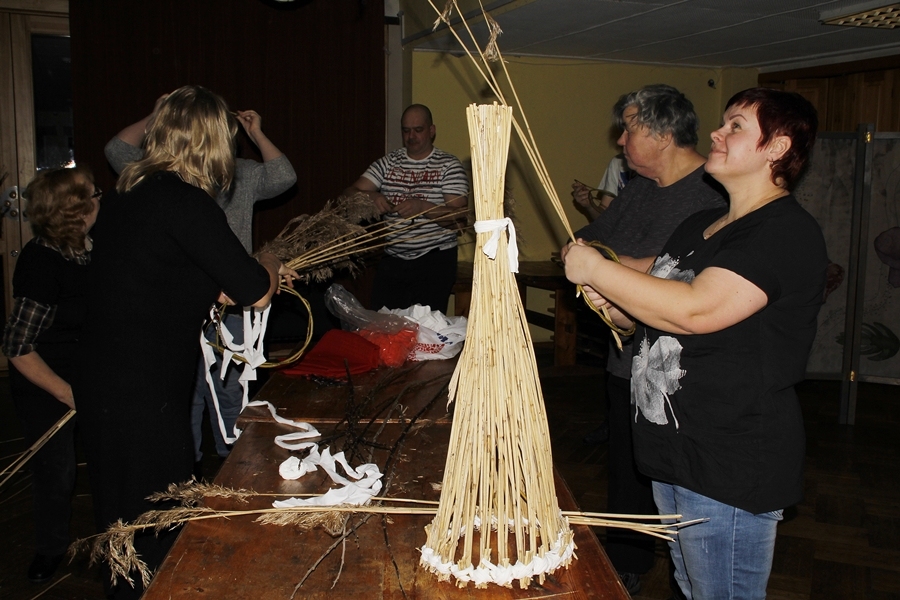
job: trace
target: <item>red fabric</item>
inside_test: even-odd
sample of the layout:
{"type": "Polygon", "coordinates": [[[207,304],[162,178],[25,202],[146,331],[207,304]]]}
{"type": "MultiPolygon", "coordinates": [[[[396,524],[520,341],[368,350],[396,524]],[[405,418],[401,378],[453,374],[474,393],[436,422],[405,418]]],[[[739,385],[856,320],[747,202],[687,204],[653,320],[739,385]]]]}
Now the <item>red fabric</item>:
{"type": "Polygon", "coordinates": [[[348,368],[351,375],[364,373],[374,369],[379,365],[379,347],[371,342],[354,333],[332,328],[327,332],[311,350],[294,365],[281,371],[285,375],[300,376],[310,375],[334,378],[346,378],[348,368]]]}
{"type": "Polygon", "coordinates": [[[373,343],[379,348],[381,361],[385,366],[396,367],[402,366],[416,345],[417,333],[415,329],[404,328],[395,333],[388,333],[381,331],[364,329],[359,331],[359,335],[373,343]]]}

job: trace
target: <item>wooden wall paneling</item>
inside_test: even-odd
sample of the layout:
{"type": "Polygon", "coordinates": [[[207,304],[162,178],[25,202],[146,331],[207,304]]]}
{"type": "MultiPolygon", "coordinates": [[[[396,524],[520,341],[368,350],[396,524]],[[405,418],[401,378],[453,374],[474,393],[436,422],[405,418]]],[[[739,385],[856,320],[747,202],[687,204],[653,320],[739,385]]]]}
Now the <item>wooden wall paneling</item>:
{"type": "Polygon", "coordinates": [[[893,76],[890,87],[891,124],[887,131],[893,132],[900,131],[900,69],[893,69],[893,76]]]}
{"type": "Polygon", "coordinates": [[[859,122],[875,123],[877,132],[892,131],[894,106],[891,100],[894,70],[876,71],[857,75],[857,85],[860,91],[858,99],[859,105],[858,111],[859,117],[859,122]]]}
{"type": "MultiPolygon", "coordinates": [[[[189,83],[203,85],[221,94],[232,108],[255,108],[263,118],[263,130],[291,161],[298,175],[297,186],[276,200],[259,203],[254,231],[257,245],[274,236],[292,216],[315,211],[358,177],[367,164],[384,152],[383,1],[363,2],[356,0],[301,0],[288,4],[257,0],[211,0],[136,2],[123,3],[116,0],[70,0],[73,64],[76,156],[94,166],[100,185],[112,186],[114,177],[107,167],[102,147],[119,129],[147,115],[158,95],[189,83]]],[[[245,137],[241,155],[260,159],[245,137]]]]}
{"type": "Polygon", "coordinates": [[[855,132],[859,123],[874,123],[878,132],[890,132],[900,130],[900,71],[900,56],[896,56],[789,71],[759,74],[759,85],[798,92],[812,102],[819,112],[820,130],[835,132],[855,132]]]}
{"type": "Polygon", "coordinates": [[[825,131],[854,131],[857,123],[855,95],[849,76],[831,78],[829,93],[829,112],[825,131]]]}
{"type": "Polygon", "coordinates": [[[798,93],[811,102],[818,112],[820,126],[822,126],[827,122],[829,111],[829,79],[825,78],[815,78],[811,79],[793,79],[787,81],[782,89],[789,91],[798,93]]]}

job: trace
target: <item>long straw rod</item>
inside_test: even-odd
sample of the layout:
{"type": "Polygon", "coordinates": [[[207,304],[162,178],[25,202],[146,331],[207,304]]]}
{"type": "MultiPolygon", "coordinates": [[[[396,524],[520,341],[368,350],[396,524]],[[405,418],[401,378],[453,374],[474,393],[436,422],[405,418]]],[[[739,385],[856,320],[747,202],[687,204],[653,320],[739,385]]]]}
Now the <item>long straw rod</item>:
{"type": "Polygon", "coordinates": [[[0,474],[6,475],[0,482],[0,488],[4,484],[36,454],[47,441],[51,438],[74,416],[76,411],[71,409],[61,418],[30,447],[19,459],[15,461],[0,474]]]}

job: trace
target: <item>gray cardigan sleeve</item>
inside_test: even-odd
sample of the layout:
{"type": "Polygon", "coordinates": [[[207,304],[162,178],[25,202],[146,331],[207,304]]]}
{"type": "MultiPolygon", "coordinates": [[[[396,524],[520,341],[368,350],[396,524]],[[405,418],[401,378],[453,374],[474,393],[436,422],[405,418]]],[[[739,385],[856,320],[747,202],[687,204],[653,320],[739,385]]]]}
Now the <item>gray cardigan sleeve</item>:
{"type": "Polygon", "coordinates": [[[272,198],[284,192],[296,183],[297,176],[288,158],[283,154],[278,157],[261,163],[255,161],[238,159],[238,171],[236,176],[245,180],[244,186],[251,188],[254,202],[265,199],[272,198]]]}
{"type": "Polygon", "coordinates": [[[105,155],[111,166],[117,174],[120,174],[125,165],[143,158],[143,153],[142,149],[131,145],[123,141],[117,137],[113,137],[106,145],[104,149],[105,155]]]}

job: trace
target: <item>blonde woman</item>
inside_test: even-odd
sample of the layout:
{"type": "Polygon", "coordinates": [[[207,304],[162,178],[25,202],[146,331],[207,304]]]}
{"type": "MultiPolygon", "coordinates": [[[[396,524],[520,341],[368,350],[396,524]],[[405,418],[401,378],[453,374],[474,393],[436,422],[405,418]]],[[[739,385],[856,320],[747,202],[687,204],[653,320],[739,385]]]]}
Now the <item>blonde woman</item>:
{"type": "MultiPolygon", "coordinates": [[[[191,478],[194,463],[190,410],[199,346],[199,330],[211,304],[219,298],[243,306],[266,307],[277,289],[280,277],[289,282],[297,276],[270,253],[251,258],[230,228],[214,197],[231,184],[234,171],[234,141],[237,125],[222,98],[199,86],[184,86],[165,98],[147,125],[144,158],[124,167],[114,194],[109,194],[95,231],[95,252],[89,275],[89,308],[81,350],[80,375],[76,389],[82,423],[86,433],[89,464],[97,524],[102,530],[118,519],[129,521],[151,508],[145,496],[191,478]]],[[[175,536],[150,534],[136,538],[136,549],[152,569],[157,567],[175,536]]],[[[121,580],[114,592],[118,598],[139,597],[142,590],[138,577],[134,588],[121,580]]]]}
{"type": "Polygon", "coordinates": [[[727,208],[698,212],[679,226],[665,245],[648,275],[609,261],[593,249],[576,242],[564,256],[569,280],[586,286],[593,304],[613,307],[621,325],[631,316],[638,321],[632,367],[631,417],[636,462],[641,472],[651,478],[655,503],[661,514],[681,514],[685,520],[703,518],[709,521],[683,528],[669,545],[679,587],[688,599],[764,599],[781,511],[801,500],[803,493],[804,427],[794,385],[803,379],[823,297],[827,259],[821,228],[789,192],[806,164],[816,136],[817,115],[810,103],[796,94],[754,87],[734,95],[726,106],[722,127],[712,133],[712,147],[705,169],[727,189],[731,201],[727,208]]]}
{"type": "MultiPolygon", "coordinates": [[[[10,386],[16,410],[23,424],[26,443],[32,445],[75,405],[71,384],[77,339],[85,317],[84,278],[90,255],[91,242],[88,232],[96,220],[101,191],[94,185],[90,171],[83,167],[75,169],[56,169],[39,173],[24,191],[27,212],[35,237],[25,245],[18,259],[13,278],[14,305],[4,331],[2,349],[10,363],[10,386]]],[[[68,547],[71,500],[76,474],[74,440],[75,422],[73,418],[46,443],[30,462],[33,485],[36,553],[26,575],[33,583],[42,583],[51,580],[68,547]]]]}

